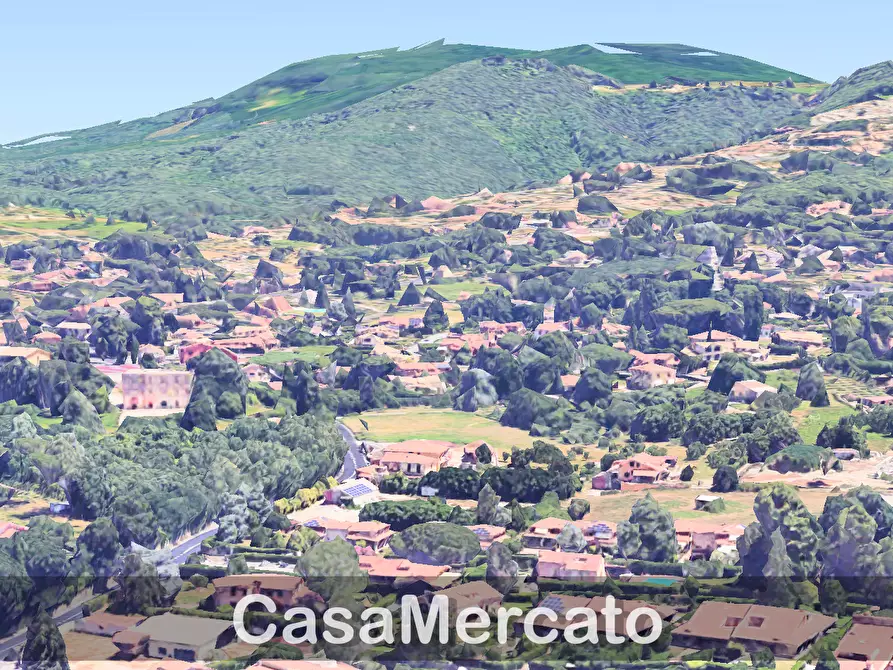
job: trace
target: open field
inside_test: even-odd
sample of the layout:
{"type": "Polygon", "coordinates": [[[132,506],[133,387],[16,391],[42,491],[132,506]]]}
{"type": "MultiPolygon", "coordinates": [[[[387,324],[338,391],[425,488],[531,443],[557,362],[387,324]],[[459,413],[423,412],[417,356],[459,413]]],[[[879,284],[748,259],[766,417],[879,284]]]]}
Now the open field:
{"type": "MultiPolygon", "coordinates": [[[[0,522],[9,522],[27,526],[31,519],[38,516],[50,516],[50,502],[34,493],[26,491],[20,491],[15,494],[14,498],[0,507],[0,522]]],[[[88,525],[87,521],[72,519],[61,516],[51,516],[57,522],[67,522],[71,524],[77,534],[88,525]]]]}
{"type": "Polygon", "coordinates": [[[344,424],[354,432],[358,439],[380,442],[394,442],[416,439],[443,440],[463,444],[482,439],[499,451],[510,451],[513,446],[530,447],[535,439],[525,432],[515,428],[503,426],[496,422],[481,415],[454,411],[450,409],[410,408],[362,413],[362,417],[350,416],[344,418],[344,424]],[[367,422],[369,429],[365,430],[360,422],[360,418],[367,422]]]}
{"type": "Polygon", "coordinates": [[[807,401],[802,402],[800,407],[792,412],[794,422],[805,444],[815,444],[816,437],[826,424],[836,424],[841,417],[854,414],[854,409],[831,398],[831,404],[827,407],[811,407],[807,401]]]}
{"type": "Polygon", "coordinates": [[[113,226],[107,226],[105,220],[97,218],[96,223],[88,224],[81,218],[74,219],[68,218],[62,210],[37,208],[18,208],[12,209],[0,209],[0,236],[20,236],[24,238],[43,237],[50,233],[65,237],[72,237],[90,239],[102,239],[119,230],[127,232],[138,232],[146,229],[146,224],[127,221],[116,221],[113,226]]]}
{"type": "MultiPolygon", "coordinates": [[[[694,500],[699,495],[710,492],[705,489],[658,489],[650,489],[651,495],[677,519],[702,519],[718,523],[733,523],[748,524],[754,521],[753,502],[756,494],[749,492],[734,492],[720,494],[726,503],[726,512],[714,514],[694,510],[694,500]]],[[[632,505],[645,494],[639,491],[596,496],[592,495],[583,496],[591,503],[591,510],[586,518],[617,522],[628,520],[632,505]]],[[[828,492],[820,490],[798,489],[798,495],[809,510],[816,515],[821,514],[828,492]]]]}
{"type": "Polygon", "coordinates": [[[329,364],[328,356],[335,351],[336,347],[332,345],[309,345],[311,346],[300,347],[287,351],[270,351],[262,355],[258,356],[252,358],[252,362],[263,365],[279,365],[291,362],[297,360],[301,360],[313,364],[318,364],[324,366],[329,364]]]}

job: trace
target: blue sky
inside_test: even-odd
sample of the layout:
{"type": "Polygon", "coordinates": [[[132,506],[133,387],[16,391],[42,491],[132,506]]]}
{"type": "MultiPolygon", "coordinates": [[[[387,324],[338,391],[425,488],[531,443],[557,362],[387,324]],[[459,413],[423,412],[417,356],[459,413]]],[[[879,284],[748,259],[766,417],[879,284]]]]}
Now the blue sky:
{"type": "Polygon", "coordinates": [[[368,0],[236,2],[232,0],[154,1],[148,3],[116,0],[47,0],[4,3],[0,52],[0,143],[44,133],[151,115],[207,97],[219,96],[289,63],[328,54],[362,51],[393,46],[410,47],[443,37],[448,41],[540,49],[596,42],[679,42],[746,56],[827,81],[865,65],[893,58],[888,35],[893,16],[891,0],[665,0],[554,2],[539,0],[368,0]]]}

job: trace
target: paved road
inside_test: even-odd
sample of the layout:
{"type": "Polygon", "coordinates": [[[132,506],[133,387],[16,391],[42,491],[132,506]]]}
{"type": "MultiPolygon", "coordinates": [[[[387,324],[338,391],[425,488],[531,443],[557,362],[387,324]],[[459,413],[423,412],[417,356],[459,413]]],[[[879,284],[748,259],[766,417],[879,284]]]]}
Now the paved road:
{"type": "MultiPolygon", "coordinates": [[[[174,562],[179,565],[186,563],[188,557],[196,551],[204,540],[216,534],[218,525],[212,524],[208,528],[194,536],[177,544],[170,548],[174,562]]],[[[4,659],[8,654],[24,644],[26,637],[24,632],[0,641],[0,659],[4,659]]],[[[54,622],[59,626],[83,618],[82,605],[77,605],[66,610],[54,617],[54,622]]]]}
{"type": "Polygon", "coordinates": [[[350,429],[341,423],[336,423],[336,427],[348,445],[349,449],[345,456],[342,466],[336,477],[339,482],[343,482],[355,477],[357,468],[368,465],[368,461],[360,449],[360,444],[350,429]]]}
{"type": "Polygon", "coordinates": [[[217,523],[212,525],[200,533],[172,547],[171,552],[174,562],[178,565],[185,564],[189,556],[197,551],[204,540],[215,535],[218,529],[217,523]]]}

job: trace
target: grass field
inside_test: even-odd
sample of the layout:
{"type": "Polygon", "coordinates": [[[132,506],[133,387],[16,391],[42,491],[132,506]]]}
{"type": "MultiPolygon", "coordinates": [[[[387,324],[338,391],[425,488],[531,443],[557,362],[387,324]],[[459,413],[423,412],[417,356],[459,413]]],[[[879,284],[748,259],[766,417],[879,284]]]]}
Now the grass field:
{"type": "Polygon", "coordinates": [[[449,301],[455,301],[461,292],[466,292],[473,295],[481,294],[488,288],[492,289],[497,288],[497,285],[484,281],[459,281],[454,283],[438,284],[429,284],[430,287],[449,301]]]}
{"type": "Polygon", "coordinates": [[[0,215],[0,232],[11,235],[26,235],[43,236],[49,231],[65,237],[81,237],[95,239],[102,239],[119,230],[127,232],[138,232],[146,230],[146,224],[136,222],[120,221],[111,226],[106,225],[105,220],[98,219],[94,224],[87,224],[79,219],[69,219],[61,210],[50,209],[46,210],[29,210],[30,220],[17,212],[6,215],[0,215]]]}
{"type": "MultiPolygon", "coordinates": [[[[715,514],[693,510],[696,496],[710,492],[705,489],[689,488],[687,489],[653,489],[649,492],[664,508],[671,512],[675,519],[704,519],[719,523],[735,523],[748,524],[755,520],[753,509],[754,493],[746,492],[725,493],[721,495],[726,505],[726,512],[715,514]]],[[[639,491],[597,496],[585,496],[592,506],[587,518],[616,522],[627,520],[633,504],[645,494],[639,491]]],[[[800,489],[797,493],[807,508],[815,515],[821,514],[828,491],[800,489]]]]}
{"type": "Polygon", "coordinates": [[[345,417],[343,423],[355,433],[358,439],[385,442],[395,442],[413,439],[424,439],[441,440],[464,444],[478,440],[484,440],[498,451],[510,451],[513,446],[530,447],[535,438],[518,429],[504,426],[481,415],[454,411],[450,409],[409,408],[376,412],[364,412],[361,417],[357,415],[345,417]],[[360,417],[369,425],[368,431],[362,427],[360,417]]]}
{"type": "Polygon", "coordinates": [[[251,362],[263,365],[279,365],[291,362],[297,360],[301,360],[311,363],[318,363],[321,365],[328,365],[329,361],[327,357],[336,349],[331,345],[312,345],[298,348],[292,351],[271,351],[259,356],[253,358],[251,362]]]}
{"type": "Polygon", "coordinates": [[[819,433],[826,424],[836,424],[841,417],[856,413],[853,409],[832,399],[829,407],[812,408],[807,401],[802,402],[800,407],[792,412],[794,422],[805,444],[814,444],[819,433]]]}

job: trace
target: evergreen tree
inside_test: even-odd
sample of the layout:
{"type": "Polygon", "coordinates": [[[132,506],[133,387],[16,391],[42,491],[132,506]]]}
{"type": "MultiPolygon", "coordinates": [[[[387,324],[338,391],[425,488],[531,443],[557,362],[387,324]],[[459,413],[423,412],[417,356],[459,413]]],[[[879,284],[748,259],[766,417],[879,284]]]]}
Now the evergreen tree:
{"type": "Polygon", "coordinates": [[[411,306],[420,304],[422,302],[422,298],[415,284],[410,282],[399,301],[397,306],[411,306]]]}
{"type": "Polygon", "coordinates": [[[796,391],[796,395],[799,399],[812,401],[818,396],[823,395],[827,395],[822,370],[816,361],[811,361],[801,368],[798,378],[798,382],[796,391]]]}
{"type": "Polygon", "coordinates": [[[46,611],[41,610],[28,626],[25,644],[23,648],[21,660],[21,667],[28,670],[68,670],[69,666],[66,654],[66,647],[60,631],[51,617],[46,611]]]}
{"type": "Polygon", "coordinates": [[[518,563],[514,561],[511,550],[502,542],[493,542],[487,550],[487,563],[485,579],[488,584],[504,595],[510,592],[516,582],[519,569],[518,563]]]}
{"type": "Polygon", "coordinates": [[[118,578],[120,588],[114,595],[113,601],[109,608],[113,613],[124,614],[133,614],[142,613],[148,608],[161,606],[166,600],[164,587],[159,578],[155,566],[142,560],[138,554],[130,554],[125,558],[122,573],[118,578]]]}
{"type": "Polygon", "coordinates": [[[348,288],[342,300],[342,305],[345,311],[350,317],[355,318],[356,316],[356,310],[352,294],[349,288],[348,288]]]}
{"type": "Polygon", "coordinates": [[[432,332],[438,332],[443,331],[449,328],[449,320],[444,310],[442,302],[438,300],[434,300],[428,307],[423,317],[423,322],[426,329],[432,332]]]}
{"type": "Polygon", "coordinates": [[[321,283],[317,292],[316,299],[314,305],[317,308],[327,310],[329,309],[330,303],[325,285],[321,283]]]}
{"type": "Polygon", "coordinates": [[[135,335],[130,338],[130,345],[129,349],[131,362],[133,364],[137,364],[139,359],[139,348],[140,344],[138,339],[135,335]]]}
{"type": "Polygon", "coordinates": [[[758,273],[762,271],[757,260],[755,253],[752,253],[745,263],[743,268],[745,272],[754,272],[758,273]]]}

